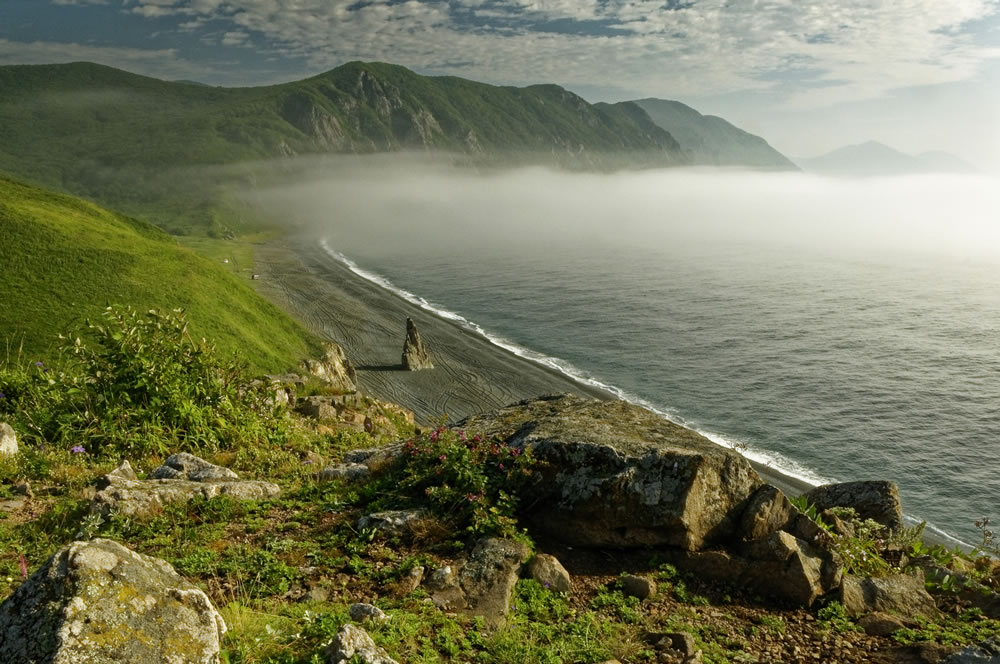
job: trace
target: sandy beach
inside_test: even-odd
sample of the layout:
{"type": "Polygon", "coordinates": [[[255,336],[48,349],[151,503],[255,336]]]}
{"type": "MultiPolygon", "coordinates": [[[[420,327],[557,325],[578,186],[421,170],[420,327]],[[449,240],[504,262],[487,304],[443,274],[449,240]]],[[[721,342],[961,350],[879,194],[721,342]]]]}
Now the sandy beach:
{"type": "MultiPolygon", "coordinates": [[[[304,236],[259,247],[255,256],[260,279],[254,282],[260,293],[307,325],[314,333],[340,343],[356,367],[361,390],[377,398],[399,404],[414,411],[419,423],[438,423],[445,415],[450,423],[467,416],[545,394],[572,393],[602,399],[616,398],[609,393],[579,382],[559,372],[516,355],[453,322],[432,314],[358,275],[326,253],[315,238],[304,236]],[[410,372],[400,367],[406,317],[414,319],[436,366],[433,370],[410,372]]],[[[755,462],[754,467],[768,481],[794,497],[809,489],[810,485],[755,462]]]]}

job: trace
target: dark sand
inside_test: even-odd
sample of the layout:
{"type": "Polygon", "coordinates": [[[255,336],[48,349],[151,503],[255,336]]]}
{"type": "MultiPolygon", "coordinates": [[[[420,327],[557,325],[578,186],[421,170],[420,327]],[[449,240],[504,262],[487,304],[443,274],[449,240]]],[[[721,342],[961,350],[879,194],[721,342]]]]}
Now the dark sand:
{"type": "MultiPolygon", "coordinates": [[[[414,411],[419,423],[438,423],[445,414],[450,422],[536,396],[566,392],[602,399],[616,398],[609,393],[576,381],[552,369],[517,356],[453,322],[443,319],[356,275],[350,269],[328,255],[314,238],[302,237],[258,248],[255,271],[262,277],[254,282],[260,292],[321,336],[339,342],[357,369],[360,390],[382,400],[397,403],[414,411]],[[435,369],[412,372],[402,369],[401,358],[407,316],[414,320],[435,365],[435,369]]],[[[763,478],[794,497],[812,487],[800,480],[777,473],[772,468],[753,463],[763,478]]]]}

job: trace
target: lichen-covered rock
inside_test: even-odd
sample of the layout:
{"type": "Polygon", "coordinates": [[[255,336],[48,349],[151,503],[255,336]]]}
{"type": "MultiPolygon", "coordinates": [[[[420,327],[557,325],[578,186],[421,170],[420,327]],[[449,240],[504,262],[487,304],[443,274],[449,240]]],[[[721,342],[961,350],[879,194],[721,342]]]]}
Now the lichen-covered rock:
{"type": "Polygon", "coordinates": [[[149,476],[153,479],[176,479],[203,482],[238,480],[239,476],[230,469],[215,465],[189,453],[180,452],[169,456],[162,465],[153,470],[149,476]]]}
{"type": "Polygon", "coordinates": [[[12,456],[18,454],[18,445],[15,431],[11,426],[4,422],[0,422],[0,456],[12,456]]]}
{"type": "Polygon", "coordinates": [[[354,603],[349,608],[349,614],[352,620],[356,622],[364,622],[370,620],[377,622],[387,620],[388,616],[379,608],[371,604],[365,603],[354,603]]]}
{"type": "Polygon", "coordinates": [[[556,557],[548,554],[540,553],[532,558],[528,565],[528,572],[533,579],[546,588],[556,592],[570,592],[572,588],[571,578],[569,573],[556,557]]]}
{"type": "Polygon", "coordinates": [[[473,616],[482,616],[488,625],[499,626],[510,609],[510,599],[522,565],[531,553],[523,543],[512,540],[496,538],[484,538],[477,543],[468,561],[436,570],[427,583],[432,599],[440,608],[473,616]]]}
{"type": "Polygon", "coordinates": [[[369,467],[363,464],[352,463],[350,464],[336,464],[327,467],[317,473],[317,478],[321,480],[335,480],[354,481],[362,479],[366,477],[370,474],[369,467]]]}
{"type": "Polygon", "coordinates": [[[280,488],[275,484],[261,481],[239,480],[237,475],[231,471],[211,464],[191,455],[179,454],[170,457],[165,465],[156,469],[155,473],[183,477],[189,474],[193,477],[231,477],[236,479],[224,480],[206,479],[199,481],[184,479],[161,479],[137,480],[127,463],[98,480],[96,492],[90,506],[90,512],[105,515],[116,513],[131,516],[145,517],[159,512],[164,505],[187,502],[196,497],[202,497],[208,499],[223,495],[242,500],[259,500],[280,495],[280,488]],[[176,465],[170,465],[172,459],[176,465]]]}
{"type": "Polygon", "coordinates": [[[326,655],[328,664],[344,664],[348,662],[359,661],[365,664],[399,664],[396,660],[392,659],[384,649],[376,645],[366,631],[362,628],[352,624],[345,624],[340,629],[327,649],[326,655]]]}
{"type": "Polygon", "coordinates": [[[508,446],[528,448],[536,459],[539,481],[522,492],[523,503],[533,505],[528,520],[538,531],[572,545],[598,547],[648,547],[671,546],[695,550],[712,543],[728,540],[734,535],[746,505],[762,482],[745,458],[643,408],[620,401],[600,401],[565,395],[524,402],[485,414],[473,416],[456,425],[471,434],[503,438],[508,446]]]}
{"type": "Polygon", "coordinates": [[[871,519],[893,530],[901,528],[903,524],[902,507],[897,485],[890,481],[857,481],[822,485],[803,494],[806,499],[821,511],[834,507],[847,507],[855,509],[861,519],[871,519]]]}
{"type": "Polygon", "coordinates": [[[359,530],[372,528],[388,537],[405,537],[413,534],[413,528],[416,523],[427,517],[427,511],[423,509],[409,509],[407,510],[389,510],[365,515],[359,518],[357,525],[359,530]]]}
{"type": "Polygon", "coordinates": [[[221,641],[227,626],[204,592],[180,577],[166,561],[138,554],[111,540],[76,541],[54,555],[0,606],[0,662],[27,664],[217,664],[221,641]]]}
{"type": "Polygon", "coordinates": [[[402,364],[405,369],[412,371],[427,369],[433,369],[434,366],[412,319],[407,318],[406,323],[406,337],[404,344],[402,355],[402,364]]]}
{"type": "Polygon", "coordinates": [[[344,351],[338,344],[330,342],[326,345],[324,358],[320,360],[305,360],[302,364],[302,369],[307,373],[318,378],[339,391],[351,393],[357,391],[357,382],[356,371],[344,351]]]}
{"type": "Polygon", "coordinates": [[[921,570],[914,574],[900,574],[883,577],[861,578],[850,575],[844,576],[837,598],[843,606],[848,616],[855,617],[874,612],[888,613],[906,619],[912,619],[919,615],[932,618],[938,613],[934,599],[926,592],[924,575],[921,570]]]}

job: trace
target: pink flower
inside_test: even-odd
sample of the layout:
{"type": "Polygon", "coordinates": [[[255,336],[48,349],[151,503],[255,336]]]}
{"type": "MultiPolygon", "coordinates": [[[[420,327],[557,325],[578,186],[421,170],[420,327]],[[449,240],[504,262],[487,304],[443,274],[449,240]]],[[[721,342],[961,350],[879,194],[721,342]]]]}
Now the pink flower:
{"type": "Polygon", "coordinates": [[[24,554],[20,554],[20,569],[22,576],[22,578],[27,579],[28,575],[27,565],[26,564],[26,560],[24,554]]]}

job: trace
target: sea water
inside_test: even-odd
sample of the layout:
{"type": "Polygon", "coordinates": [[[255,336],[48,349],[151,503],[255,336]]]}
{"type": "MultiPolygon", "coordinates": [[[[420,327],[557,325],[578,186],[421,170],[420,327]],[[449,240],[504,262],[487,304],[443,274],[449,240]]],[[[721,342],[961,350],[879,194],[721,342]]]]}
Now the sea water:
{"type": "Polygon", "coordinates": [[[616,392],[779,470],[814,483],[887,478],[898,482],[907,515],[958,541],[978,543],[974,520],[986,515],[1000,521],[1000,295],[994,183],[933,180],[823,183],[801,176],[686,175],[634,176],[640,182],[533,173],[492,180],[489,184],[422,181],[346,211],[324,229],[324,248],[362,275],[527,357],[616,392]],[[532,179],[555,178],[543,195],[527,196],[532,179]],[[713,177],[730,178],[730,185],[710,186],[713,177]]]}

